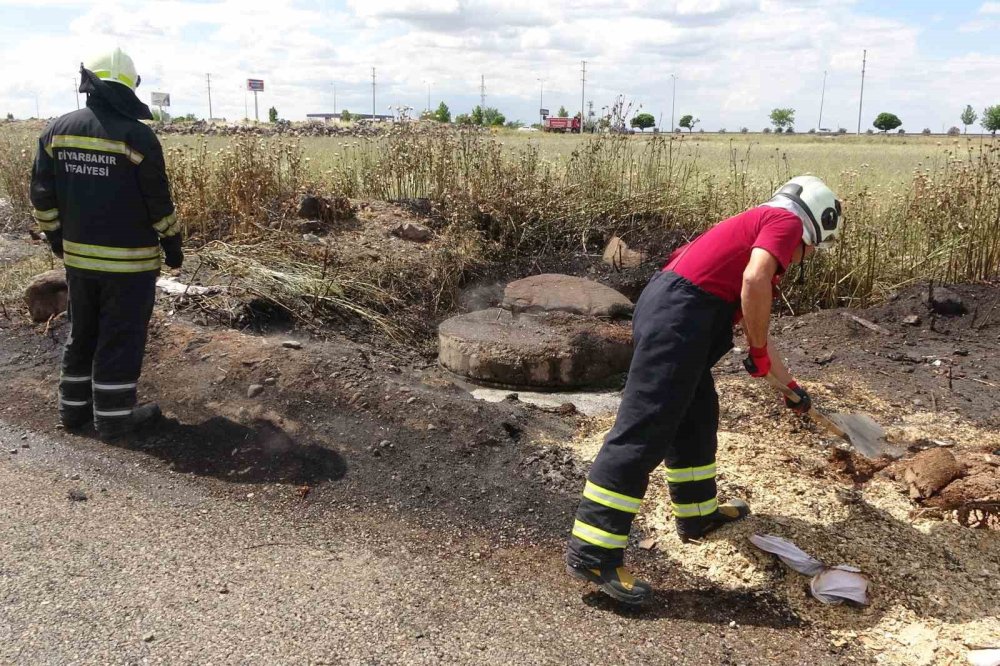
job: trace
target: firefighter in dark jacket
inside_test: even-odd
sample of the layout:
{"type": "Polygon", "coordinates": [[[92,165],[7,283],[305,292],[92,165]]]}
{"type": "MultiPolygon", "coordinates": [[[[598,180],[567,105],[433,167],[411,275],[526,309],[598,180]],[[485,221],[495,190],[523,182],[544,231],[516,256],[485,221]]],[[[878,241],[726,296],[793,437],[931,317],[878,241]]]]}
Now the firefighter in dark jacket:
{"type": "Polygon", "coordinates": [[[152,118],[151,110],[134,95],[140,81],[130,57],[119,49],[82,67],[80,92],[88,93],[86,107],[53,120],[40,138],[29,191],[35,217],[53,252],[64,260],[68,282],[70,330],[63,354],[59,388],[59,415],[65,428],[80,428],[93,419],[98,434],[108,442],[160,417],[159,407],[153,403],[137,407],[137,389],[163,248],[167,266],[179,269],[183,260],[180,229],[171,198],[162,149],[153,131],[139,120],[152,118]]]}
{"type": "Polygon", "coordinates": [[[572,576],[598,584],[600,589],[619,601],[635,604],[647,599],[651,591],[649,584],[635,579],[622,564],[633,518],[638,512],[652,470],[664,462],[676,529],[683,542],[696,541],[716,528],[749,515],[749,506],[740,499],[720,503],[716,495],[716,456],[719,407],[711,369],[733,346],[733,324],[742,323],[750,351],[744,363],[750,375],[785,384],[799,399],[785,404],[794,411],[807,412],[812,404],[808,394],[797,384],[768,343],[769,321],[776,283],[792,263],[800,263],[819,246],[824,247],[835,241],[841,222],[841,205],[831,190],[815,176],[799,176],[782,186],[769,202],[721,222],[674,253],[663,270],[652,279],[639,298],[633,318],[634,355],[616,421],[591,468],[572,529],[567,555],[567,570],[572,576]]]}

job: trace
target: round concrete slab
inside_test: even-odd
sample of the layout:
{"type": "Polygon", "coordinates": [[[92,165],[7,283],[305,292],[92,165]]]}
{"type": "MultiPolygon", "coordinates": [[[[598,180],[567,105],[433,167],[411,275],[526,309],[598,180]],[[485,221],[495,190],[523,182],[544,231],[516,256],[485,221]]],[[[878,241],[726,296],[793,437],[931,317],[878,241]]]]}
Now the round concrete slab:
{"type": "Polygon", "coordinates": [[[495,308],[457,316],[442,323],[439,329],[439,361],[447,370],[476,381],[512,387],[565,388],[594,385],[627,371],[632,354],[630,326],[564,313],[528,314],[513,315],[510,311],[495,308]]]}
{"type": "Polygon", "coordinates": [[[611,288],[597,282],[579,277],[560,274],[540,274],[515,281],[508,284],[504,292],[502,307],[517,312],[567,312],[582,315],[612,318],[626,318],[630,316],[634,306],[628,298],[611,288]]]}

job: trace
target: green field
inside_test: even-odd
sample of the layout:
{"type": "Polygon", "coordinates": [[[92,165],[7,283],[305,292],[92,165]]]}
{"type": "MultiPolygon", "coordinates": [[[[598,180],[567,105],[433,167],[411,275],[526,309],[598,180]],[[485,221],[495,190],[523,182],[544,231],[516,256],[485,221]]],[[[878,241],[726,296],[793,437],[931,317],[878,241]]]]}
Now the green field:
{"type": "MultiPolygon", "coordinates": [[[[991,140],[977,135],[956,137],[909,135],[818,136],[814,135],[720,134],[679,135],[675,141],[679,159],[694,164],[701,173],[718,177],[727,177],[734,168],[745,169],[756,180],[782,179],[787,174],[812,173],[825,179],[835,188],[844,181],[862,178],[871,185],[907,185],[917,169],[937,168],[958,154],[991,140]]],[[[555,163],[564,162],[570,155],[594,137],[586,136],[510,131],[496,133],[496,137],[512,154],[531,146],[537,147],[543,157],[555,163]]],[[[301,140],[301,145],[313,171],[318,175],[339,167],[370,142],[349,137],[308,137],[301,140]]],[[[204,139],[188,136],[168,135],[162,138],[165,147],[191,146],[204,139]]],[[[225,137],[206,137],[210,152],[222,148],[231,141],[225,137]]],[[[633,135],[629,139],[640,151],[655,135],[633,135]]]]}

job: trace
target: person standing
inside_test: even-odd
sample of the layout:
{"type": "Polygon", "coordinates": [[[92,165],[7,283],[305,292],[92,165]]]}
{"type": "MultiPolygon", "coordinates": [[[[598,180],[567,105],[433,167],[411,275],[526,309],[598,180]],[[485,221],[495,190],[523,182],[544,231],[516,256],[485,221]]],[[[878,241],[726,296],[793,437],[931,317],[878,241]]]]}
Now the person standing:
{"type": "Polygon", "coordinates": [[[696,541],[717,528],[748,516],[750,507],[739,498],[720,504],[716,490],[716,458],[719,406],[711,369],[733,346],[733,324],[742,323],[750,351],[743,365],[754,378],[771,375],[798,395],[797,403],[786,398],[786,406],[805,414],[812,404],[809,395],[794,380],[767,339],[775,286],[788,267],[809,257],[818,246],[827,246],[835,240],[841,225],[841,205],[832,191],[816,176],[799,176],[782,186],[767,203],[721,222],[674,252],[664,269],[652,278],[637,302],[633,320],[634,353],[616,421],[591,467],[572,529],[566,556],[567,572],[574,577],[597,584],[602,591],[623,603],[640,604],[652,594],[650,584],[635,579],[623,564],[633,518],[638,513],[652,471],[663,461],[678,535],[683,542],[696,541]]]}
{"type": "Polygon", "coordinates": [[[130,57],[119,48],[81,67],[80,91],[87,94],[86,108],[55,118],[40,137],[29,190],[34,216],[55,254],[64,260],[68,285],[70,330],[63,353],[59,389],[59,413],[62,424],[69,429],[81,428],[92,419],[101,439],[111,441],[161,417],[156,403],[136,407],[137,389],[163,249],[167,266],[179,269],[183,261],[181,228],[172,201],[161,145],[151,128],[139,121],[154,117],[134,93],[141,80],[130,57]]]}

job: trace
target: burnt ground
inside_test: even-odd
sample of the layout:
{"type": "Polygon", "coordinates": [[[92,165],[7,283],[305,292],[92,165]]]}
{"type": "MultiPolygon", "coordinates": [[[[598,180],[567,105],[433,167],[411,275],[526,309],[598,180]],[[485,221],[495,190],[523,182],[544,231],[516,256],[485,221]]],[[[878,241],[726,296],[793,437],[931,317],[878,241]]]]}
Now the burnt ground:
{"type": "MultiPolygon", "coordinates": [[[[299,511],[305,505],[390,547],[403,529],[408,546],[447,560],[472,552],[510,576],[534,575],[553,589],[566,589],[558,561],[587,467],[586,460],[550,442],[568,442],[595,425],[581,416],[553,414],[515,401],[480,403],[455,386],[418,345],[399,346],[372,339],[371,330],[346,326],[347,338],[328,328],[313,336],[288,326],[264,327],[262,334],[219,327],[161,294],[151,329],[140,397],[160,402],[168,417],[162,426],[118,446],[132,464],[189,475],[215,494],[235,500],[251,492],[269,499],[276,511],[299,511]],[[247,397],[251,383],[265,387],[257,397],[247,397]],[[302,348],[282,346],[294,337],[302,348]]],[[[775,321],[774,336],[796,373],[829,411],[865,411],[886,423],[901,443],[916,448],[940,433],[912,419],[921,415],[949,424],[956,419],[996,438],[1000,377],[1000,310],[996,285],[955,286],[970,312],[958,317],[931,316],[918,286],[903,292],[886,304],[863,311],[828,311],[775,321]],[[886,329],[880,334],[844,317],[847,312],[886,329]],[[921,318],[917,327],[902,322],[911,314],[921,318]]],[[[762,651],[753,657],[730,653],[734,663],[825,663],[865,658],[841,637],[831,642],[829,630],[853,626],[804,612],[801,597],[789,599],[770,568],[766,583],[721,586],[710,570],[676,566],[685,558],[639,550],[631,555],[638,571],[661,589],[651,607],[634,619],[694,623],[678,630],[699,632],[702,625],[747,624],[762,651]]],[[[735,353],[717,368],[723,395],[723,430],[753,437],[785,429],[794,441],[785,455],[767,461],[796,476],[859,488],[884,468],[835,449],[815,459],[816,428],[790,417],[764,389],[747,381],[735,353]]],[[[59,319],[47,325],[30,324],[22,311],[0,320],[0,365],[7,392],[0,419],[49,434],[78,449],[102,448],[91,433],[65,435],[54,428],[58,354],[67,327],[59,319]]],[[[619,287],[632,296],[648,274],[649,266],[622,275],[587,257],[574,264],[533,267],[535,271],[571,270],[619,287]]],[[[724,492],[754,498],[754,485],[736,475],[719,479],[724,492]]],[[[468,290],[469,308],[487,305],[495,290],[481,285],[468,290]]],[[[583,603],[602,612],[620,612],[598,595],[586,594],[583,603]]],[[[907,534],[913,530],[873,508],[882,521],[907,534]]],[[[756,491],[758,502],[773,490],[762,482],[756,491]]]]}

